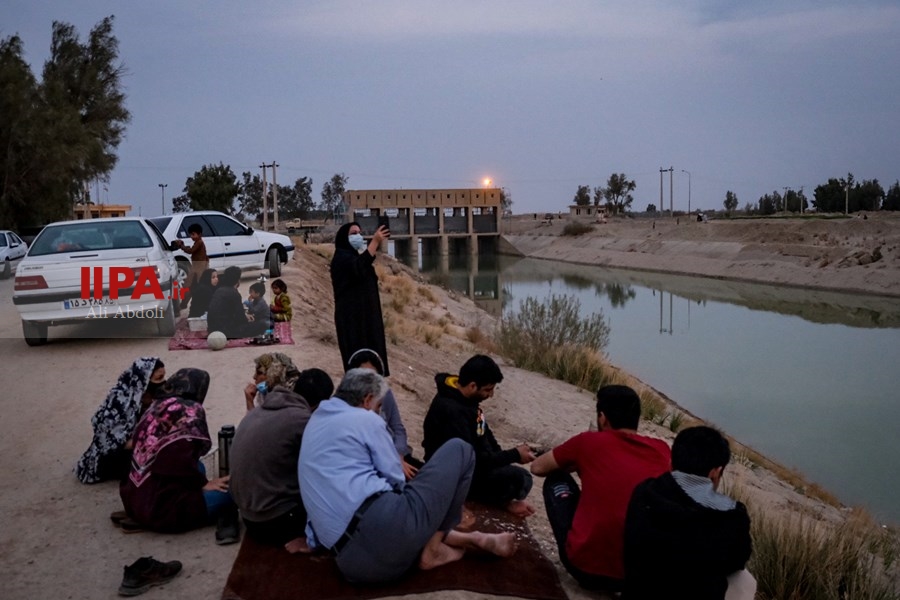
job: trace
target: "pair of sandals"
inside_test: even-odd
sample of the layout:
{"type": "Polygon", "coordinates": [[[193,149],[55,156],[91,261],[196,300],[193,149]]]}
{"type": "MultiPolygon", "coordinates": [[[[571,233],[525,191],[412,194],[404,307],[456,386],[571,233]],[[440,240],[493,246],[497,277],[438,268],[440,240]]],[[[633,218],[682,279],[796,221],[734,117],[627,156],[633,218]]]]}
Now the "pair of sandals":
{"type": "Polygon", "coordinates": [[[114,526],[118,527],[125,533],[138,533],[144,531],[144,528],[136,521],[130,518],[125,511],[115,511],[110,514],[110,519],[114,526]]]}

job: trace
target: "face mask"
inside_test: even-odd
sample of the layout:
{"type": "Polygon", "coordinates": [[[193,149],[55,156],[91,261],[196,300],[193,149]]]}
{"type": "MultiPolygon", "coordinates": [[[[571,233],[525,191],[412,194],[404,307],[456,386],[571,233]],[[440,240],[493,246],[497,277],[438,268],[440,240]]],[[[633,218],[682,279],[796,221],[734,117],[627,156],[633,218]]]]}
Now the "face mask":
{"type": "Polygon", "coordinates": [[[359,252],[363,250],[366,246],[365,240],[361,234],[357,233],[358,234],[352,234],[348,236],[349,245],[359,252]]]}

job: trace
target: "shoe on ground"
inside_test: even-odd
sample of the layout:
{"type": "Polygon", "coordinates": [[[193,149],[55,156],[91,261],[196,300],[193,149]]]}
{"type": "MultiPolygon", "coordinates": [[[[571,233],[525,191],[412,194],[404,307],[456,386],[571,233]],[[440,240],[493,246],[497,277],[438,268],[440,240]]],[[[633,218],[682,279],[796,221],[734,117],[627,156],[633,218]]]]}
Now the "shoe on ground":
{"type": "Polygon", "coordinates": [[[175,578],[182,571],[182,563],[178,561],[161,562],[149,557],[141,557],[131,565],[124,568],[124,574],[122,582],[118,590],[119,596],[136,596],[148,591],[151,587],[164,584],[175,578]]]}
{"type": "Polygon", "coordinates": [[[115,511],[110,514],[110,519],[115,527],[119,527],[122,520],[128,519],[129,518],[127,514],[123,509],[119,511],[115,511]]]}
{"type": "Polygon", "coordinates": [[[215,540],[217,545],[225,545],[237,543],[240,538],[240,528],[238,511],[235,507],[233,510],[228,510],[218,518],[215,535],[215,540]]]}

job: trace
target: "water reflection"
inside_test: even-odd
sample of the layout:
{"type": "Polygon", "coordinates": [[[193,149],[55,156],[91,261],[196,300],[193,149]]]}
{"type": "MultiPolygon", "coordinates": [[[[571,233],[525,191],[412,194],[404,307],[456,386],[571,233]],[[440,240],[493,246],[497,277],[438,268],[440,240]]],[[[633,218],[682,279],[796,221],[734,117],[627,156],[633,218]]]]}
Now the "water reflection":
{"type": "Polygon", "coordinates": [[[864,505],[889,522],[900,523],[900,509],[895,500],[900,492],[900,480],[883,474],[900,472],[900,440],[883,424],[900,422],[900,404],[895,399],[900,377],[888,364],[900,343],[900,303],[895,299],[604,268],[558,262],[487,255],[470,258],[464,255],[441,258],[425,256],[418,267],[443,285],[466,295],[490,313],[498,316],[529,296],[543,299],[553,294],[575,295],[585,313],[602,312],[612,327],[608,352],[611,361],[678,401],[682,406],[787,466],[796,468],[849,503],[864,505]]]}

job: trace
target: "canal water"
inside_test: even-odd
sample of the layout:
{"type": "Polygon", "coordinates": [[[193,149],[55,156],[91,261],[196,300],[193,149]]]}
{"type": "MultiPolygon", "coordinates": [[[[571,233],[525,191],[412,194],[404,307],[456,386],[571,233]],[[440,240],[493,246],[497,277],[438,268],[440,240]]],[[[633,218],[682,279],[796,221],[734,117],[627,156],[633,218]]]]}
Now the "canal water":
{"type": "Polygon", "coordinates": [[[900,436],[895,432],[900,424],[900,371],[896,367],[896,354],[900,347],[900,300],[603,268],[549,261],[492,256],[435,258],[421,257],[418,267],[435,281],[468,295],[494,315],[514,309],[528,296],[543,299],[553,294],[576,296],[585,315],[602,311],[612,328],[606,355],[614,363],[666,394],[687,410],[784,465],[795,468],[848,504],[866,507],[883,521],[900,525],[900,436]]]}

